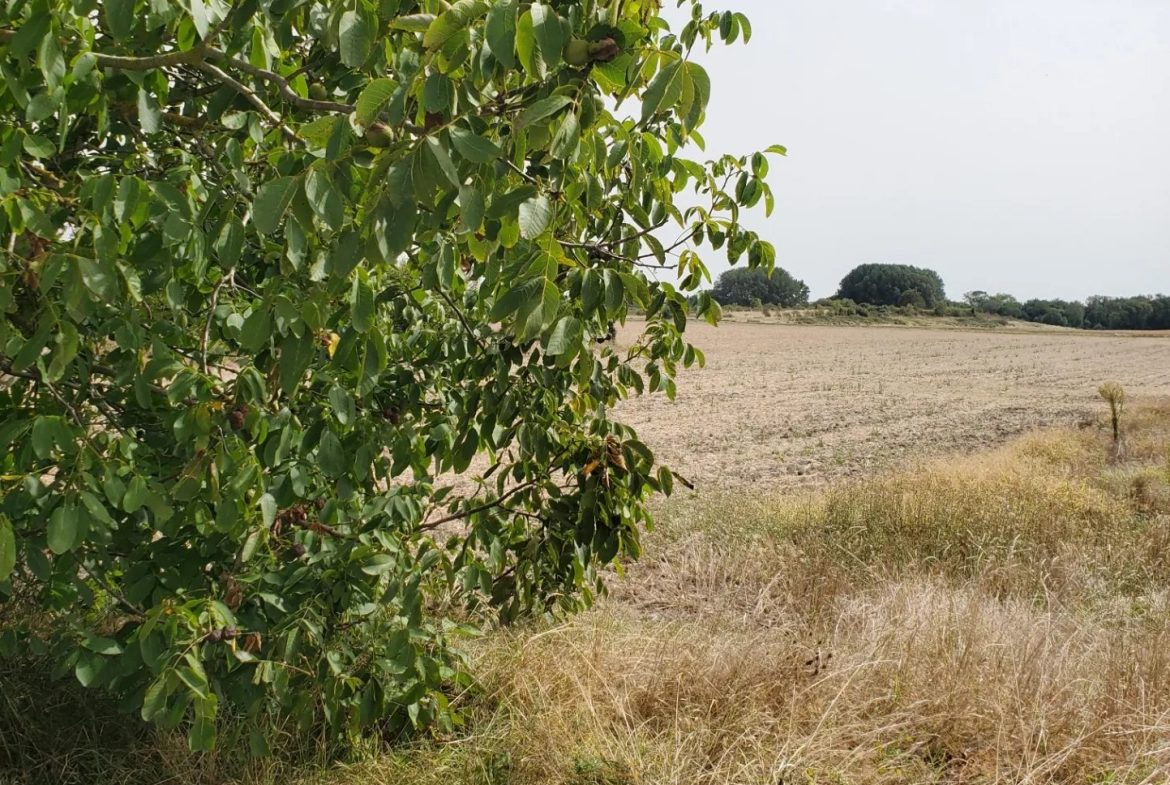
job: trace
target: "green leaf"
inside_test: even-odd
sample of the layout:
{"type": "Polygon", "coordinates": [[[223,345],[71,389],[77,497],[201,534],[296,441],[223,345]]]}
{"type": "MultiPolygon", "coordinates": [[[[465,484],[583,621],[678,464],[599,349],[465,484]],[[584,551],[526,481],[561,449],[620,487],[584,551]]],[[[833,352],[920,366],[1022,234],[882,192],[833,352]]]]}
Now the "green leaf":
{"type": "Polygon", "coordinates": [[[484,198],[481,191],[473,184],[468,184],[460,187],[459,203],[461,210],[461,216],[460,231],[464,233],[473,233],[479,231],[484,218],[485,208],[484,198]]]}
{"type": "Polygon", "coordinates": [[[53,425],[53,421],[50,417],[40,416],[35,419],[31,431],[31,440],[36,456],[43,460],[48,459],[51,455],[56,442],[53,425]]]}
{"type": "Polygon", "coordinates": [[[195,716],[188,732],[188,747],[193,752],[210,752],[214,750],[216,735],[215,718],[216,696],[212,694],[205,697],[201,695],[195,699],[195,716]]]}
{"type": "Polygon", "coordinates": [[[368,333],[374,324],[375,306],[374,293],[365,280],[364,275],[360,273],[354,280],[351,296],[351,323],[354,329],[361,333],[368,333]]]}
{"type": "Polygon", "coordinates": [[[0,515],[0,582],[7,581],[15,567],[16,559],[16,545],[14,531],[10,521],[4,515],[0,515]]]}
{"type": "Polygon", "coordinates": [[[310,169],[305,179],[305,194],[316,215],[330,230],[337,231],[342,225],[345,215],[344,204],[340,195],[327,174],[320,166],[310,169]]]}
{"type": "Polygon", "coordinates": [[[215,251],[221,266],[227,269],[235,267],[241,259],[245,238],[244,225],[233,215],[223,226],[215,243],[215,251]]]}
{"type": "Polygon", "coordinates": [[[85,286],[98,300],[107,304],[118,304],[121,300],[121,288],[117,271],[115,267],[107,261],[81,258],[78,262],[82,280],[85,286]]]}
{"type": "Polygon", "coordinates": [[[56,153],[56,148],[51,141],[42,136],[36,135],[26,135],[23,139],[23,147],[26,152],[33,157],[39,159],[47,159],[52,157],[56,153]]]}
{"type": "Polygon", "coordinates": [[[47,531],[47,542],[50,550],[57,555],[63,554],[71,550],[78,535],[78,518],[76,506],[71,502],[66,502],[56,508],[50,516],[47,531]]]}
{"type": "Polygon", "coordinates": [[[314,356],[316,349],[313,335],[311,331],[306,329],[300,337],[290,333],[281,344],[280,369],[280,389],[286,396],[290,396],[298,387],[314,356]]]}
{"type": "Polygon", "coordinates": [[[341,16],[338,29],[341,62],[347,67],[354,68],[361,66],[371,54],[373,33],[367,18],[359,3],[359,11],[352,10],[344,12],[341,16]]]}
{"type": "Polygon", "coordinates": [[[51,353],[52,358],[46,373],[46,381],[55,382],[62,378],[65,370],[78,354],[79,334],[77,328],[71,323],[63,320],[60,324],[60,330],[57,341],[57,346],[51,353]]]}
{"type": "MultiPolygon", "coordinates": [[[[53,116],[57,111],[57,105],[52,96],[47,92],[41,92],[31,98],[26,107],[25,118],[28,122],[39,122],[53,116]]],[[[51,157],[55,149],[50,148],[45,150],[45,154],[39,157],[51,157]]]]}
{"type": "Polygon", "coordinates": [[[536,190],[532,185],[524,184],[504,194],[495,196],[485,215],[486,219],[497,219],[514,215],[520,204],[536,195],[536,190]]]}
{"type": "Polygon", "coordinates": [[[711,91],[710,79],[705,69],[695,63],[687,62],[684,68],[684,76],[683,105],[680,105],[680,112],[684,126],[690,131],[698,126],[709,102],[711,91]]]}
{"type": "Polygon", "coordinates": [[[242,348],[251,353],[257,352],[267,345],[272,331],[271,315],[267,309],[262,306],[251,313],[245,320],[240,332],[240,343],[242,348]]]}
{"type": "Polygon", "coordinates": [[[150,684],[145,694],[141,711],[141,716],[143,720],[148,722],[166,708],[168,674],[164,673],[150,684]]]}
{"type": "Polygon", "coordinates": [[[537,47],[531,11],[526,9],[518,18],[515,34],[515,48],[520,64],[527,73],[536,78],[543,78],[545,74],[544,64],[537,47]]]}
{"type": "Polygon", "coordinates": [[[565,107],[572,103],[572,99],[568,96],[562,95],[553,95],[539,101],[523,110],[517,118],[514,127],[518,131],[554,115],[565,107]]]}
{"type": "Polygon", "coordinates": [[[66,68],[65,61],[55,35],[45,35],[41,41],[38,53],[38,65],[44,77],[46,84],[50,91],[57,91],[62,85],[62,80],[65,76],[66,68]]]}
{"type": "Polygon", "coordinates": [[[298,131],[299,135],[308,142],[311,149],[318,150],[325,149],[329,141],[333,136],[338,123],[345,122],[344,116],[322,116],[300,127],[298,131]]]}
{"type": "Polygon", "coordinates": [[[136,176],[128,176],[121,179],[118,186],[117,193],[114,203],[114,214],[117,220],[123,222],[128,221],[134,213],[139,201],[141,190],[141,182],[136,176]]]}
{"type": "Polygon", "coordinates": [[[546,69],[550,70],[554,69],[561,63],[562,51],[564,46],[563,31],[560,19],[552,8],[539,3],[533,3],[530,10],[536,45],[546,69]]]}
{"type": "Polygon", "coordinates": [[[607,268],[604,272],[605,307],[608,314],[612,317],[618,315],[619,310],[624,302],[625,296],[625,291],[624,284],[620,276],[613,270],[607,268]]]}
{"type": "Polygon", "coordinates": [[[352,395],[342,387],[334,385],[329,392],[329,401],[336,417],[343,426],[349,426],[356,421],[355,403],[352,395]]]}
{"type": "Polygon", "coordinates": [[[765,152],[777,154],[783,156],[787,156],[787,150],[785,146],[779,145],[772,145],[766,148],[765,152]]]}
{"type": "Polygon", "coordinates": [[[83,643],[84,648],[101,655],[112,656],[123,654],[123,648],[118,642],[113,639],[94,635],[86,638],[83,643]]]}
{"type": "Polygon", "coordinates": [[[544,346],[545,353],[551,356],[558,356],[564,354],[574,354],[580,349],[583,336],[583,327],[581,321],[575,317],[567,316],[560,319],[555,325],[544,346]]]}
{"type": "Polygon", "coordinates": [[[575,154],[581,138],[581,131],[578,115],[573,111],[569,111],[565,116],[553,139],[550,152],[554,157],[564,160],[568,160],[575,154]]]}
{"type": "Polygon", "coordinates": [[[25,342],[14,358],[12,366],[14,370],[23,370],[33,364],[41,354],[52,333],[56,323],[50,316],[45,315],[42,319],[33,335],[25,342]]]}
{"type": "Polygon", "coordinates": [[[136,20],[135,7],[135,0],[105,0],[103,6],[105,14],[106,24],[111,34],[117,39],[125,39],[131,35],[136,20]]]}
{"type": "Polygon", "coordinates": [[[540,236],[548,229],[553,217],[553,208],[549,199],[543,195],[533,198],[522,203],[519,208],[519,221],[521,236],[530,240],[540,236]]]}
{"type": "Polygon", "coordinates": [[[265,184],[256,195],[253,207],[253,221],[258,231],[263,234],[273,234],[280,228],[284,215],[293,199],[300,184],[299,177],[278,177],[265,184]]]}
{"type": "Polygon", "coordinates": [[[521,282],[513,286],[497,299],[489,315],[491,321],[501,321],[518,311],[523,304],[538,294],[540,289],[543,285],[543,279],[537,278],[521,282]]]}
{"type": "Polygon", "coordinates": [[[398,83],[394,79],[380,78],[370,82],[358,97],[354,114],[357,124],[363,127],[367,127],[377,120],[378,116],[385,105],[390,101],[398,87],[398,83]]]}
{"type": "Polygon", "coordinates": [[[453,185],[457,187],[461,184],[461,179],[455,166],[446,149],[437,137],[430,136],[426,138],[427,149],[449,182],[453,185]]]}
{"type": "Polygon", "coordinates": [[[604,281],[600,272],[590,269],[585,272],[582,285],[582,307],[586,316],[591,315],[601,304],[604,294],[604,281]]]}
{"type": "Polygon", "coordinates": [[[552,281],[545,279],[536,279],[539,284],[522,304],[516,314],[516,331],[518,340],[525,342],[537,336],[553,322],[561,305],[561,291],[552,281]]]}
{"type": "Polygon", "coordinates": [[[135,475],[128,484],[125,495],[122,501],[122,507],[125,512],[129,513],[133,513],[142,508],[146,501],[148,490],[147,484],[142,477],[135,475]]]}
{"type": "Polygon", "coordinates": [[[501,65],[510,70],[516,66],[515,47],[518,0],[496,0],[488,13],[486,24],[486,37],[493,56],[501,65]]]}
{"type": "Polygon", "coordinates": [[[417,219],[417,211],[416,202],[408,201],[401,207],[387,210],[385,214],[385,238],[387,247],[391,254],[396,256],[409,248],[414,238],[414,231],[417,219]]]}
{"type": "Polygon", "coordinates": [[[410,32],[420,32],[425,33],[430,27],[436,19],[435,15],[427,13],[418,13],[397,17],[390,23],[390,27],[394,29],[410,32]]]}
{"type": "Polygon", "coordinates": [[[152,134],[159,132],[161,128],[161,110],[157,101],[154,96],[141,87],[138,92],[137,104],[139,123],[143,133],[152,134]]]}
{"type": "Polygon", "coordinates": [[[105,659],[98,655],[87,652],[82,652],[75,666],[75,675],[79,683],[84,687],[88,687],[96,683],[100,677],[106,665],[105,659]]]}
{"type": "Polygon", "coordinates": [[[346,454],[339,438],[331,430],[326,430],[322,435],[318,450],[318,464],[323,473],[330,478],[338,478],[346,472],[347,465],[346,454]]]}
{"type": "Polygon", "coordinates": [[[211,28],[211,24],[208,15],[208,10],[203,0],[189,0],[189,10],[193,24],[201,40],[206,38],[211,28]]]}
{"type": "Polygon", "coordinates": [[[675,105],[681,97],[683,88],[683,60],[672,60],[659,71],[651,81],[642,96],[642,123],[648,121],[656,112],[666,110],[675,105]]]}
{"type": "Polygon", "coordinates": [[[13,60],[24,60],[28,54],[38,49],[42,41],[50,29],[52,17],[49,13],[41,12],[32,14],[27,22],[20,26],[10,40],[8,46],[8,55],[13,60]]]}
{"type": "Polygon", "coordinates": [[[429,50],[436,50],[442,48],[451,38],[465,30],[468,26],[486,13],[488,9],[488,4],[482,0],[458,0],[434,20],[428,28],[424,36],[424,46],[429,50]]]}
{"type": "Polygon", "coordinates": [[[493,160],[503,154],[503,150],[491,141],[480,136],[465,128],[455,126],[450,129],[450,136],[453,145],[460,156],[473,163],[480,164],[493,160]]]}
{"type": "Polygon", "coordinates": [[[259,500],[259,505],[261,510],[263,523],[265,528],[271,528],[276,518],[278,511],[278,507],[275,499],[270,493],[264,493],[259,500]]]}

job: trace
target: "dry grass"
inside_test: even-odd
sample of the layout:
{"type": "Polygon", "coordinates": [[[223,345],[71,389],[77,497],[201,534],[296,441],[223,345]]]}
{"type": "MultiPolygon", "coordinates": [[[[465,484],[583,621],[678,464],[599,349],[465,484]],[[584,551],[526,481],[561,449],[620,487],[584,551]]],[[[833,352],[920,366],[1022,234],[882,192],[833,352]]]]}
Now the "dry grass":
{"type": "Polygon", "coordinates": [[[1161,783],[1170,778],[1170,513],[1133,489],[1170,480],[1164,452],[1170,441],[1170,406],[1147,406],[1134,411],[1127,438],[1162,450],[1156,459],[1116,462],[1103,429],[1063,430],[1031,435],[987,456],[944,462],[899,474],[797,496],[776,494],[748,500],[732,494],[672,501],[645,563],[633,566],[604,605],[564,625],[493,634],[475,653],[485,691],[465,738],[337,771],[329,781],[360,783],[387,781],[625,785],[629,783],[1161,783]]]}

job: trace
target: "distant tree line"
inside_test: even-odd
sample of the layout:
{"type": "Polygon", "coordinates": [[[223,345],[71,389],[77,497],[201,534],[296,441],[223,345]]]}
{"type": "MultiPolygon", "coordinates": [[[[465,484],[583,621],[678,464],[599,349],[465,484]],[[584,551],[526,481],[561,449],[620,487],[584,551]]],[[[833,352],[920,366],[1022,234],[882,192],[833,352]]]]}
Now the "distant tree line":
{"type": "Polygon", "coordinates": [[[1073,301],[1032,299],[1022,303],[1013,296],[1002,293],[991,295],[983,291],[973,291],[964,295],[964,301],[978,312],[1054,325],[1086,329],[1143,330],[1157,330],[1170,329],[1170,296],[1165,295],[1122,297],[1091,296],[1085,302],[1073,301]]]}
{"type": "MultiPolygon", "coordinates": [[[[1032,299],[1022,302],[1010,294],[975,291],[965,293],[962,302],[947,301],[943,279],[935,271],[908,265],[890,264],[863,264],[850,271],[842,280],[832,302],[864,309],[868,306],[930,310],[939,315],[984,314],[1045,324],[1083,329],[1138,330],[1170,330],[1170,295],[1122,297],[1091,296],[1085,302],[1056,299],[1032,299]]],[[[712,296],[719,304],[749,307],[772,306],[789,308],[808,305],[809,288],[782,268],[776,268],[770,276],[763,271],[736,268],[721,274],[712,291],[712,296]]]]}

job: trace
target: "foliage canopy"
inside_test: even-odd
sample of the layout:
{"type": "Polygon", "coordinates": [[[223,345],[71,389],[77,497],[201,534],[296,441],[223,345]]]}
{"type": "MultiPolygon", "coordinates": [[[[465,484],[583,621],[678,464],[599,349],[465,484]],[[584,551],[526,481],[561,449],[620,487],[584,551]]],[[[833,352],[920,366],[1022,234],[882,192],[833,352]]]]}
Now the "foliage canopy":
{"type": "Polygon", "coordinates": [[[807,304],[810,290],[804,282],[796,279],[782,268],[774,268],[770,273],[758,268],[734,268],[726,271],[720,275],[711,291],[711,296],[721,305],[749,306],[757,299],[761,304],[790,307],[807,304]]]}
{"type": "MultiPolygon", "coordinates": [[[[448,696],[467,681],[454,640],[491,614],[506,622],[528,612],[572,611],[600,591],[599,566],[636,555],[651,493],[671,491],[675,476],[607,408],[631,393],[673,391],[676,369],[704,360],[683,338],[690,293],[709,275],[696,249],[704,245],[765,271],[774,265],[774,248],[738,224],[740,209],[771,201],[765,155],[689,160],[710,94],[709,77],[690,57],[694,45],[750,37],[746,17],[692,10],[679,34],[669,32],[654,1],[313,0],[73,0],[17,0],[0,9],[0,448],[0,595],[44,611],[5,635],[6,646],[48,655],[85,685],[113,690],[148,721],[187,728],[193,750],[214,745],[216,712],[225,704],[254,718],[282,715],[344,735],[369,727],[450,726],[457,721],[448,696]],[[593,341],[634,307],[645,313],[644,332],[627,353],[593,341]],[[656,266],[678,271],[673,285],[648,274],[656,266]],[[698,207],[674,206],[684,189],[697,193],[698,207]],[[680,235],[664,244],[657,235],[673,224],[680,235]]],[[[690,314],[716,321],[719,305],[700,292],[690,314]]]]}
{"type": "Polygon", "coordinates": [[[870,305],[892,305],[914,304],[923,307],[932,308],[946,303],[943,281],[935,271],[907,265],[885,264],[863,264],[850,271],[840,283],[836,297],[870,305]],[[921,297],[921,305],[916,297],[909,295],[907,303],[903,303],[903,294],[913,290],[921,297]]]}

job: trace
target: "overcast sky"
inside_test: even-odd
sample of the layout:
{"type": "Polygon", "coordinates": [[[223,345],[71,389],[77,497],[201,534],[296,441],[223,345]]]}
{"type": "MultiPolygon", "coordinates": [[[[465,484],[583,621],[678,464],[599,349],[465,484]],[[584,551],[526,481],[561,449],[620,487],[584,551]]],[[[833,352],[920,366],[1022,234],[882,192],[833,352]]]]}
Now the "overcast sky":
{"type": "MultiPolygon", "coordinates": [[[[770,179],[778,200],[771,219],[753,215],[747,223],[778,247],[778,263],[810,285],[814,298],[832,294],[848,269],[865,262],[908,263],[940,272],[953,299],[972,289],[1075,299],[1090,295],[1170,292],[1170,0],[724,0],[752,19],[753,40],[695,55],[710,71],[714,91],[703,132],[710,154],[751,152],[777,142],[788,147],[789,157],[773,161],[770,179]]],[[[727,266],[709,253],[714,274],[727,266]]]]}

